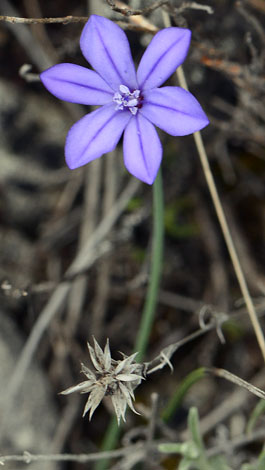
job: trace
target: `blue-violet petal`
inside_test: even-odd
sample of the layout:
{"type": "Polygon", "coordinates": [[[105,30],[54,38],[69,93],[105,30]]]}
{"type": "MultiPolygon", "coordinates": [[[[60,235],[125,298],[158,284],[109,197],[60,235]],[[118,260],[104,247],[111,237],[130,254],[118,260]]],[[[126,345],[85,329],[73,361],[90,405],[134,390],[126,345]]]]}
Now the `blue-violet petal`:
{"type": "Polygon", "coordinates": [[[124,154],[124,162],[127,169],[131,174],[145,183],[152,184],[154,181],[162,159],[162,146],[155,127],[146,119],[138,113],[132,118],[126,128],[124,134],[123,146],[124,154]]]}
{"type": "Polygon", "coordinates": [[[145,117],[158,127],[173,136],[184,136],[200,130],[210,123],[207,117],[196,98],[189,92],[179,87],[163,87],[156,89],[145,91],[144,98],[144,106],[138,111],[145,117]]]}
{"type": "Polygon", "coordinates": [[[91,15],[82,32],[80,40],[80,45],[83,55],[92,66],[111,87],[114,91],[118,91],[120,85],[126,85],[132,90],[138,88],[137,83],[135,69],[131,54],[130,47],[126,36],[123,30],[117,25],[108,19],[95,15],[91,15]]]}
{"type": "Polygon", "coordinates": [[[99,157],[103,154],[112,151],[116,146],[127,124],[131,117],[131,113],[127,112],[116,112],[113,104],[109,105],[105,105],[82,118],[71,127],[66,139],[65,152],[66,162],[70,169],[75,169],[99,157]]]}
{"type": "Polygon", "coordinates": [[[190,42],[191,35],[191,31],[187,29],[174,27],[170,27],[159,31],[154,37],[148,46],[140,62],[137,73],[137,77],[139,85],[142,90],[158,87],[166,81],[169,77],[184,60],[187,54],[190,42]]]}
{"type": "Polygon", "coordinates": [[[88,105],[102,105],[112,101],[113,91],[101,77],[95,72],[84,67],[77,65],[67,63],[63,63],[54,66],[41,73],[40,76],[42,82],[49,91],[58,98],[69,102],[88,105]]]}

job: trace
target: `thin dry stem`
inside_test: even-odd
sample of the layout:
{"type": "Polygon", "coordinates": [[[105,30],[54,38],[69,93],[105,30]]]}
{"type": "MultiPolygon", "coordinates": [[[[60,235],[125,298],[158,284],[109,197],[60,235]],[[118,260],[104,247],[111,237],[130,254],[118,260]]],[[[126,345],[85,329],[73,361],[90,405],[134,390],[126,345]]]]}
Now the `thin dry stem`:
{"type": "MultiPolygon", "coordinates": [[[[85,23],[89,18],[89,16],[77,16],[69,15],[61,17],[30,18],[21,17],[4,15],[0,15],[0,21],[16,24],[58,24],[81,23],[85,23]]],[[[107,2],[111,9],[125,16],[129,16],[145,14],[149,13],[161,7],[161,6],[169,4],[169,0],[163,0],[155,2],[148,7],[140,10],[141,9],[136,10],[130,9],[127,5],[123,6],[121,2],[115,2],[107,0],[107,2]]]]}
{"type": "Polygon", "coordinates": [[[141,9],[132,9],[130,8],[122,2],[118,1],[115,2],[111,0],[106,0],[108,5],[110,6],[112,10],[117,12],[125,16],[129,16],[142,15],[147,14],[165,5],[169,5],[169,0],[165,0],[157,1],[145,8],[141,9]]]}
{"type": "Polygon", "coordinates": [[[265,392],[257,387],[226,370],[219,368],[212,367],[204,369],[208,372],[208,373],[213,374],[218,377],[223,378],[243,388],[244,388],[253,394],[262,399],[265,399],[265,392]]]}
{"type": "MultiPolygon", "coordinates": [[[[265,361],[265,341],[263,332],[261,328],[253,302],[251,298],[243,271],[239,259],[230,231],[224,212],[211,170],[203,141],[200,132],[195,132],[193,135],[207,183],[221,228],[233,266],[250,317],[264,361],[265,361]]],[[[188,88],[183,69],[180,65],[176,72],[180,86],[187,90],[188,88]]],[[[164,21],[166,27],[170,26],[170,22],[169,15],[165,12],[163,12],[164,21]]]]}
{"type": "Polygon", "coordinates": [[[192,2],[183,2],[180,7],[176,8],[177,13],[180,13],[186,10],[187,9],[201,10],[204,11],[209,14],[213,14],[214,13],[214,9],[209,5],[200,4],[196,2],[190,1],[192,2]]]}
{"type": "MultiPolygon", "coordinates": [[[[250,295],[246,281],[232,237],[227,222],[219,196],[217,190],[210,167],[200,131],[196,132],[194,138],[201,161],[209,189],[217,215],[225,240],[231,259],[240,287],[244,299],[247,307],[248,311],[264,360],[265,362],[265,342],[263,332],[261,328],[253,302],[250,295]]],[[[182,70],[178,70],[178,74],[179,80],[181,75],[184,75],[182,70]]],[[[183,82],[181,78],[180,85],[183,86],[183,82]]]]}
{"type": "MultiPolygon", "coordinates": [[[[250,295],[246,281],[233,240],[231,235],[223,209],[217,190],[210,167],[204,145],[200,132],[195,132],[194,137],[195,143],[198,151],[205,176],[217,215],[225,240],[240,287],[243,296],[245,301],[252,324],[265,362],[265,342],[263,332],[261,328],[253,302],[250,295]]],[[[183,78],[185,79],[183,71],[180,66],[177,72],[179,81],[181,86],[186,89],[186,81],[184,82],[183,78]]]]}
{"type": "Polygon", "coordinates": [[[225,441],[224,443],[221,443],[214,447],[206,451],[206,454],[208,458],[225,453],[228,455],[232,453],[236,449],[247,445],[253,442],[261,440],[264,441],[265,431],[264,427],[258,429],[250,435],[243,435],[234,439],[234,440],[225,441]]]}
{"type": "MultiPolygon", "coordinates": [[[[97,284],[94,302],[91,317],[91,330],[99,342],[104,334],[104,319],[108,302],[110,287],[111,264],[112,262],[110,258],[107,258],[102,260],[99,266],[97,277],[97,284]]],[[[103,218],[108,214],[115,202],[117,195],[117,178],[116,171],[117,163],[116,165],[117,151],[114,151],[112,158],[106,158],[104,170],[105,171],[104,180],[104,192],[102,206],[103,218]]]]}
{"type": "MultiPolygon", "coordinates": [[[[3,465],[7,462],[23,462],[29,464],[33,462],[74,462],[83,463],[102,460],[107,458],[112,459],[128,455],[137,454],[143,455],[146,447],[146,444],[137,444],[129,446],[123,447],[116,450],[86,454],[33,454],[26,451],[22,454],[16,455],[4,455],[0,457],[0,465],[3,465]]],[[[260,428],[250,436],[243,435],[236,439],[212,448],[207,451],[207,456],[210,457],[225,452],[230,452],[236,448],[241,447],[246,444],[264,439],[264,428],[260,428]]],[[[162,441],[153,441],[152,446],[153,452],[157,450],[158,445],[162,441]]],[[[185,434],[185,441],[188,437],[185,434]]]]}
{"type": "MultiPolygon", "coordinates": [[[[243,388],[240,387],[240,389],[237,388],[231,393],[205,416],[200,421],[200,431],[202,436],[207,434],[219,424],[227,419],[227,418],[238,410],[242,410],[243,405],[249,400],[249,394],[245,387],[243,388]]],[[[264,371],[261,371],[253,377],[251,379],[252,384],[256,387],[264,387],[264,371]]],[[[189,437],[189,432],[190,431],[186,430],[181,433],[181,439],[185,441],[189,437]]]]}
{"type": "MultiPolygon", "coordinates": [[[[219,311],[213,306],[208,305],[203,305],[203,303],[198,301],[195,308],[190,309],[194,314],[194,310],[198,310],[199,317],[207,308],[207,313],[210,314],[210,318],[207,322],[207,325],[201,318],[201,328],[197,330],[176,342],[169,345],[162,349],[158,355],[148,363],[145,363],[146,374],[151,374],[167,366],[173,369],[170,360],[174,353],[181,347],[210,331],[216,330],[216,332],[221,342],[223,342],[222,324],[232,319],[242,319],[242,316],[247,315],[249,317],[247,309],[243,309],[239,311],[230,312],[229,316],[227,313],[219,311]]],[[[256,309],[260,316],[264,316],[264,302],[257,305],[256,309]]],[[[175,295],[171,293],[171,297],[169,305],[175,307],[173,300],[175,295]]],[[[176,296],[177,303],[179,300],[177,295],[176,296]]],[[[182,304],[181,302],[180,307],[182,309],[182,304]]],[[[177,305],[179,309],[179,304],[178,302],[177,305]]],[[[187,306],[186,309],[188,311],[187,306]]]]}
{"type": "Polygon", "coordinates": [[[158,356],[157,355],[154,359],[147,363],[145,363],[146,373],[149,375],[156,372],[161,369],[163,369],[167,364],[173,372],[173,367],[170,360],[173,355],[179,348],[203,335],[207,332],[217,328],[216,322],[212,322],[211,324],[207,325],[203,329],[201,328],[190,334],[178,341],[169,345],[161,350],[158,356]]]}
{"type": "MultiPolygon", "coordinates": [[[[85,184],[84,191],[84,201],[82,221],[80,229],[78,248],[77,253],[81,251],[87,241],[94,231],[97,223],[97,215],[99,207],[99,194],[98,189],[100,186],[101,176],[102,160],[97,158],[86,170],[85,184]]],[[[67,324],[65,331],[70,331],[72,336],[77,327],[84,303],[88,284],[87,275],[85,274],[78,277],[73,283],[69,298],[67,318],[66,320],[67,324]]]]}
{"type": "Polygon", "coordinates": [[[70,15],[62,17],[57,17],[35,18],[30,18],[20,17],[14,16],[0,15],[0,21],[16,24],[54,24],[59,23],[63,24],[76,23],[80,23],[78,22],[85,23],[89,18],[86,16],[74,16],[70,15]]]}
{"type": "Polygon", "coordinates": [[[20,455],[6,455],[0,457],[0,465],[3,465],[7,462],[13,461],[14,462],[24,462],[28,464],[35,461],[40,462],[58,462],[69,461],[75,462],[84,463],[92,461],[97,461],[108,458],[108,459],[120,457],[128,454],[141,451],[145,447],[141,444],[134,444],[136,445],[129,446],[125,448],[121,448],[116,450],[101,452],[97,452],[89,454],[46,454],[33,454],[26,451],[20,455]]]}

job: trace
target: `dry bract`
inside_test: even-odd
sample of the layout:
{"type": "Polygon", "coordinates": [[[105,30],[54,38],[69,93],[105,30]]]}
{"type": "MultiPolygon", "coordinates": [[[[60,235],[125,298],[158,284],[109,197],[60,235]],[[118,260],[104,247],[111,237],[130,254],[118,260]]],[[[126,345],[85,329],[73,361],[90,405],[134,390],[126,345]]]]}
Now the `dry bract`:
{"type": "Polygon", "coordinates": [[[132,411],[138,414],[134,408],[133,404],[134,396],[134,389],[141,383],[143,366],[135,361],[136,353],[129,356],[123,355],[123,359],[118,361],[112,359],[108,339],[103,352],[94,337],[94,347],[87,343],[91,360],[96,371],[92,371],[81,363],[81,372],[85,374],[87,380],[65,390],[60,394],[69,394],[78,391],[81,393],[90,393],[84,409],[83,418],[88,411],[90,420],[95,410],[105,396],[111,396],[112,403],[119,423],[121,417],[125,422],[125,411],[128,404],[132,411]]]}

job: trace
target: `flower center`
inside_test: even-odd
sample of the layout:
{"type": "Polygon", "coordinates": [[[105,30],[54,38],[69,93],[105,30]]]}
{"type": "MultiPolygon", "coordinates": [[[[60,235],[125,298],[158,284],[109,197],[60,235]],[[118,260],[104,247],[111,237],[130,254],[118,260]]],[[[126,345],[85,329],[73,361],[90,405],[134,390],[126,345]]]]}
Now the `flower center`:
{"type": "Polygon", "coordinates": [[[143,96],[141,94],[140,90],[133,90],[132,93],[128,87],[124,85],[120,85],[119,88],[120,91],[115,93],[113,97],[113,100],[116,104],[116,110],[123,110],[124,108],[128,108],[130,112],[134,115],[137,113],[138,109],[142,107],[143,96]]]}

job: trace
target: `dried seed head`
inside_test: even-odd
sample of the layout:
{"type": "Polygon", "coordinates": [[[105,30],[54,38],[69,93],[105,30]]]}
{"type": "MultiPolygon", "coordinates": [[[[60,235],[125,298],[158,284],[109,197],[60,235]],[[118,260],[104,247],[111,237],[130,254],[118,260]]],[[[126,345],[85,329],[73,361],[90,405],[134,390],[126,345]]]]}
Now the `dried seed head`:
{"type": "Polygon", "coordinates": [[[123,355],[123,359],[118,361],[112,359],[109,346],[109,341],[107,340],[104,351],[100,347],[95,338],[93,338],[94,342],[94,347],[87,343],[91,360],[95,369],[94,372],[81,363],[81,372],[85,374],[87,380],[65,390],[60,394],[69,394],[78,391],[81,393],[90,393],[84,409],[83,418],[88,411],[90,420],[95,410],[105,396],[110,396],[117,418],[119,425],[121,417],[125,422],[125,415],[127,404],[134,413],[138,414],[133,405],[134,395],[133,391],[141,382],[143,368],[141,364],[135,362],[136,352],[130,356],[123,355]]]}

